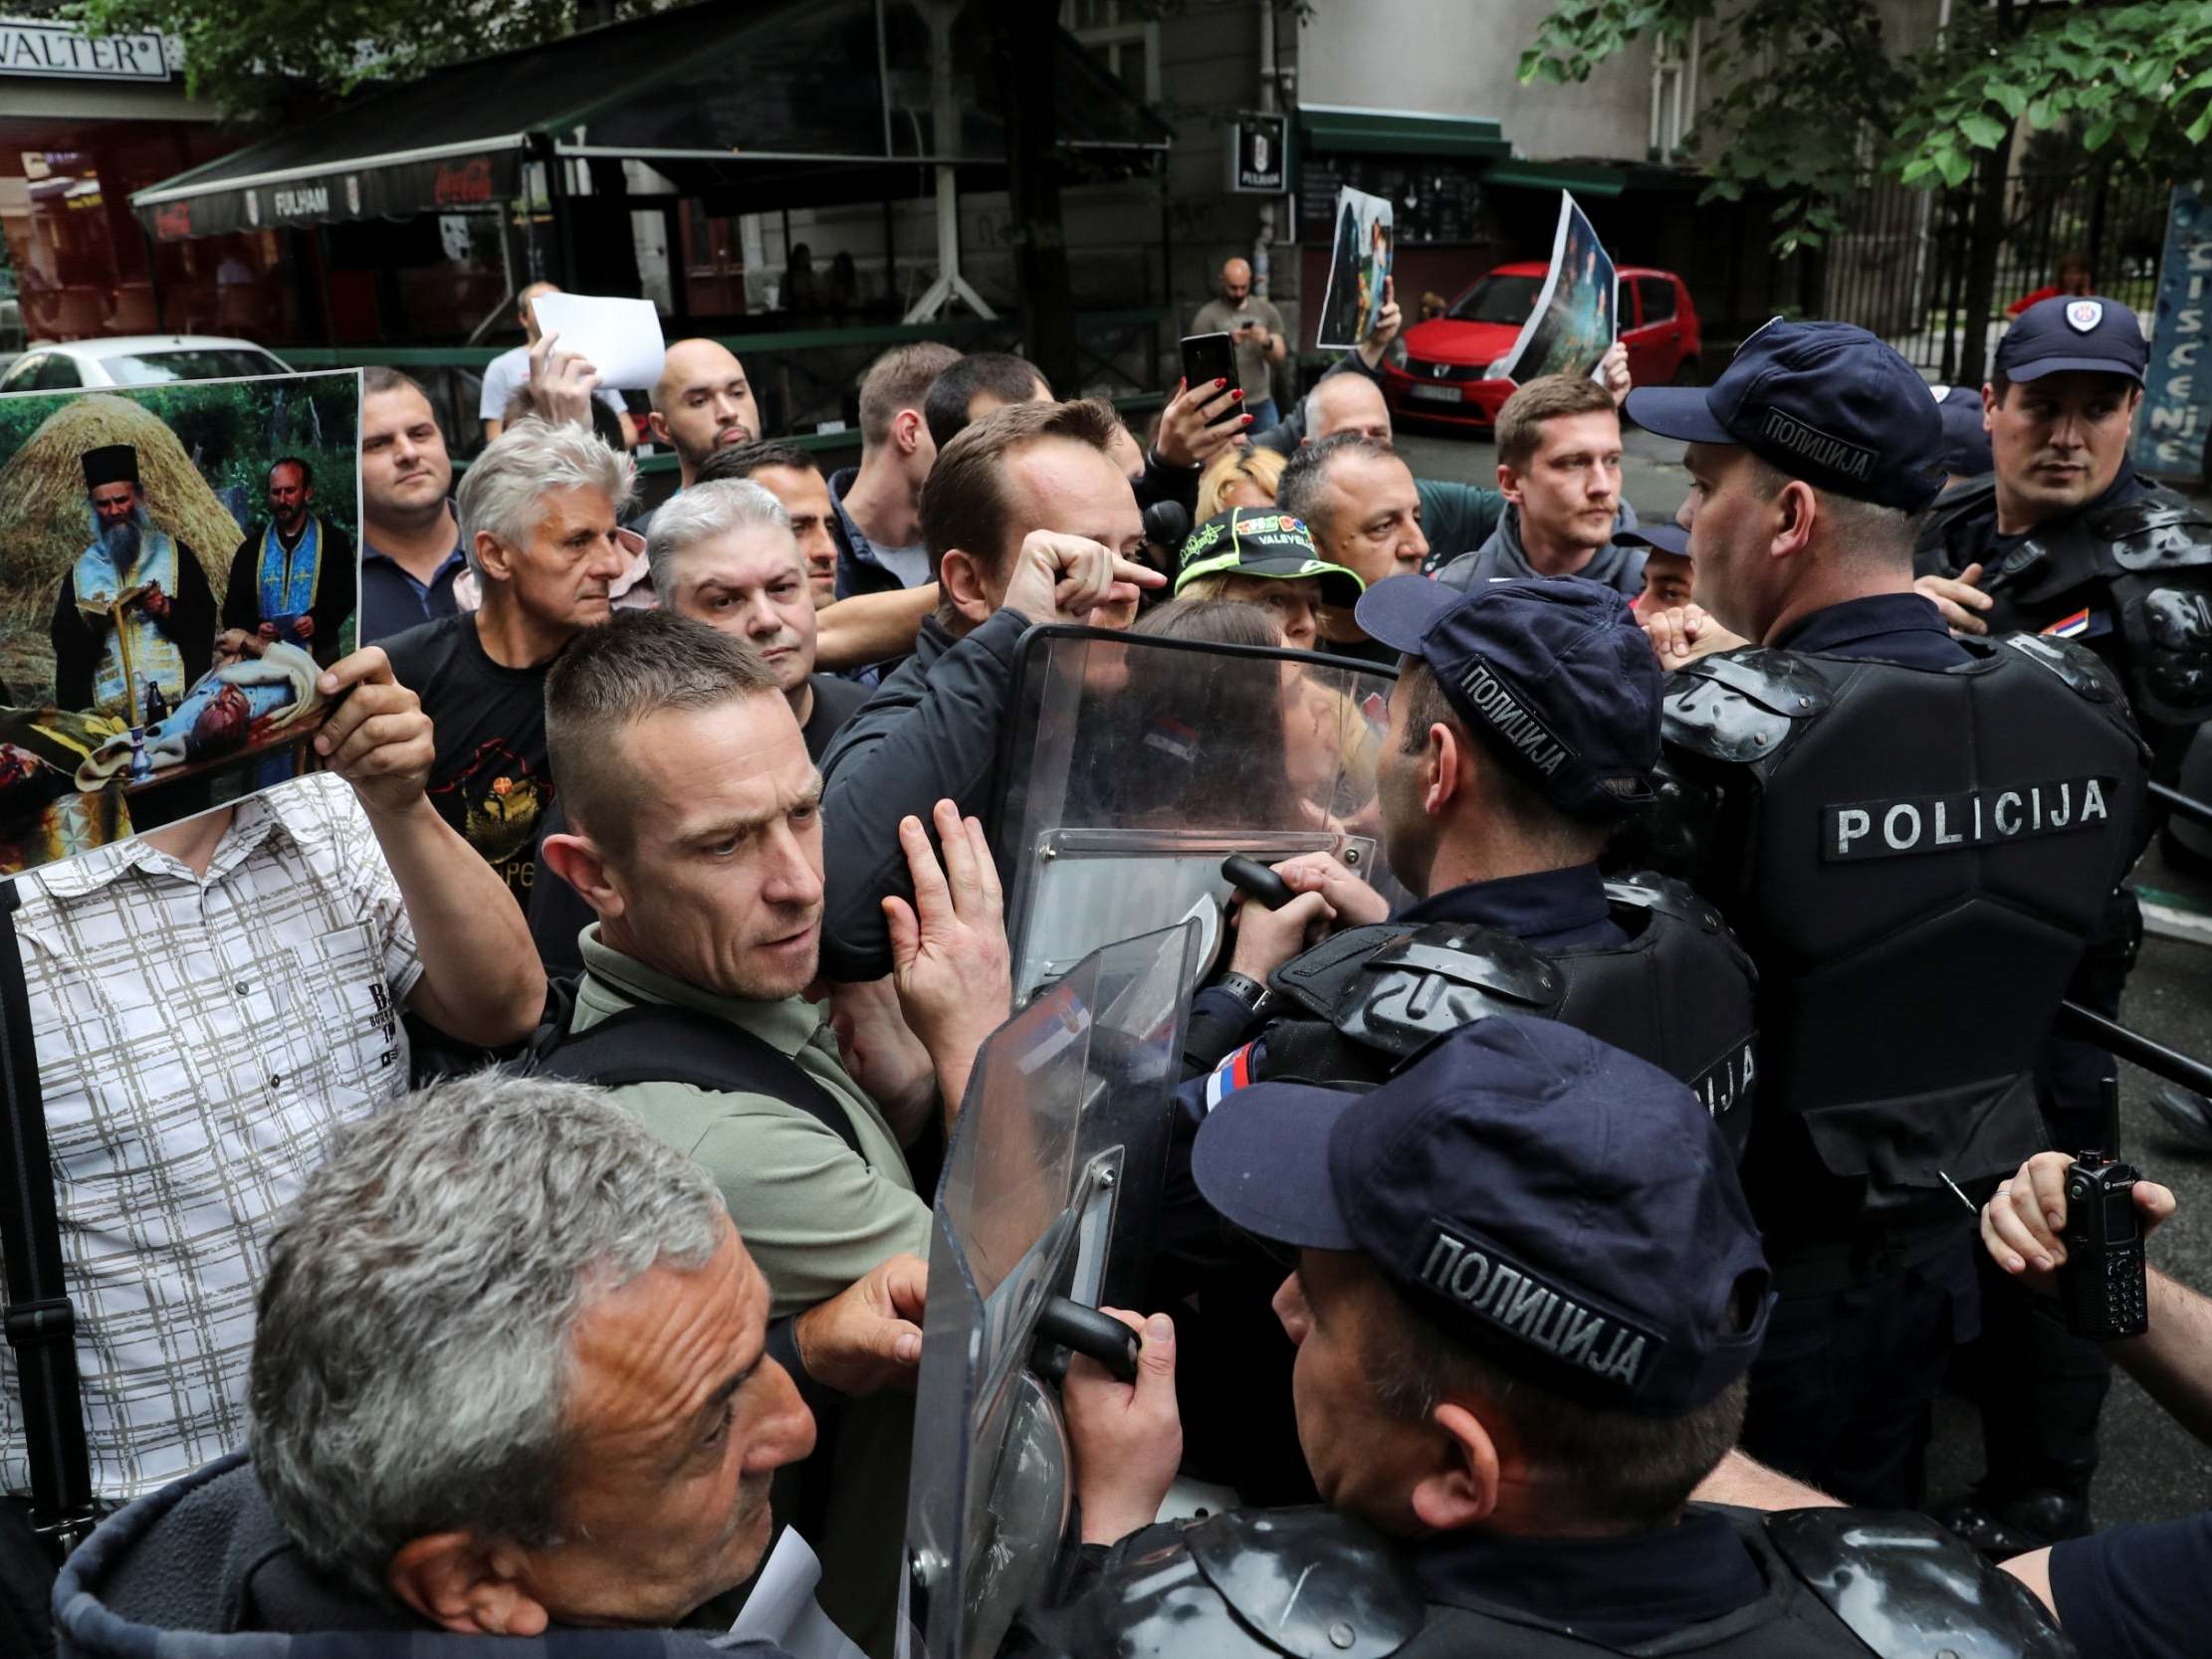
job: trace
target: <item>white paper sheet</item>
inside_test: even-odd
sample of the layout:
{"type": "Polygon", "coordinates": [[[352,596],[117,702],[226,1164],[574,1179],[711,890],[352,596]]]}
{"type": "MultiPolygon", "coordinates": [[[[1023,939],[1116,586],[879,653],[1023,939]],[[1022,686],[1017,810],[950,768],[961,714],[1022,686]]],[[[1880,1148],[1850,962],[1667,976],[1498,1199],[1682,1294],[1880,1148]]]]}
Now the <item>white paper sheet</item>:
{"type": "Polygon", "coordinates": [[[813,1597],[821,1572],[820,1562],[794,1528],[785,1527],[779,1537],[732,1628],[732,1635],[774,1643],[794,1659],[865,1659],[865,1655],[832,1623],[813,1597]]]}
{"type": "Polygon", "coordinates": [[[648,300],[550,293],[534,301],[534,313],[541,332],[558,334],[557,350],[581,355],[597,370],[601,387],[615,390],[651,390],[660,378],[666,351],[657,309],[648,300]]]}

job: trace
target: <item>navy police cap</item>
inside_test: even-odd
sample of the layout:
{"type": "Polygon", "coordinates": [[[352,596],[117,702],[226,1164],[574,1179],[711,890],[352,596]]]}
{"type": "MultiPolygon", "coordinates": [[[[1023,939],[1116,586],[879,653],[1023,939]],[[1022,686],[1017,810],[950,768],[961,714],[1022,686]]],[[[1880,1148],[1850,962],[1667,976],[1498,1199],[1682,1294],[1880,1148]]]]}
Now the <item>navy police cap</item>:
{"type": "Polygon", "coordinates": [[[2100,297],[2061,296],[2050,298],[2026,309],[1998,342],[1993,372],[2010,382],[2028,382],[2057,372],[2078,371],[2121,374],[2141,384],[2147,364],[2149,350],[2136,313],[2119,302],[2100,297]]]}
{"type": "Polygon", "coordinates": [[[1518,1375],[1589,1402],[1656,1417],[1679,1416],[1708,1402],[1748,1370],[1765,1331],[1769,1269],[1722,1135],[1688,1088],[1651,1065],[1562,1023],[1500,1014],[1461,1025],[1372,1093],[1354,1094],[1267,1081],[1228,1094],[1196,1137],[1192,1170],[1204,1197],[1235,1227],[1293,1247],[1360,1253],[1428,1316],[1518,1375]]]}
{"type": "Polygon", "coordinates": [[[1653,801],[1651,778],[1659,757],[1663,675],[1625,598],[1610,587],[1575,576],[1496,581],[1463,592],[1424,576],[1406,575],[1380,581],[1360,597],[1354,619],[1370,639],[1428,662],[1453,709],[1520,775],[1568,815],[1587,820],[1618,818],[1653,801]]]}
{"type": "Polygon", "coordinates": [[[1653,520],[1617,529],[1612,539],[1616,545],[1638,546],[1685,558],[1689,556],[1689,532],[1671,521],[1653,520]]]}
{"type": "Polygon", "coordinates": [[[1625,406],[1632,419],[1657,435],[1690,442],[1744,447],[1787,474],[1824,490],[1911,513],[1928,506],[1941,486],[1942,430],[1925,382],[1896,351],[1864,329],[1840,322],[1790,322],[1776,318],[1749,336],[1711,388],[1637,388],[1625,406]]]}

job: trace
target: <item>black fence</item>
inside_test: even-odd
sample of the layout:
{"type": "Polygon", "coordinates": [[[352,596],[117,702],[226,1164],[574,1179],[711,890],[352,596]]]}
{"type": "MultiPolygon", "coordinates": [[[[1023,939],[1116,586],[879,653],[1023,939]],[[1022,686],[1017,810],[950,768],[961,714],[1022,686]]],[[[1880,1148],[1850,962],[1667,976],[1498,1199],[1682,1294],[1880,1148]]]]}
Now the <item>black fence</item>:
{"type": "Polygon", "coordinates": [[[1989,332],[1979,351],[1969,350],[1965,334],[1973,185],[1931,191],[1879,182],[1859,191],[1844,204],[1845,229],[1829,242],[1823,316],[1859,323],[1892,343],[1917,367],[1944,383],[1979,375],[2016,300],[2058,283],[2059,262],[2071,254],[2087,258],[2095,291],[2148,313],[2154,297],[2169,197],[2167,180],[2107,166],[2062,172],[2021,171],[2008,182],[2004,232],[1997,254],[1989,332]]]}

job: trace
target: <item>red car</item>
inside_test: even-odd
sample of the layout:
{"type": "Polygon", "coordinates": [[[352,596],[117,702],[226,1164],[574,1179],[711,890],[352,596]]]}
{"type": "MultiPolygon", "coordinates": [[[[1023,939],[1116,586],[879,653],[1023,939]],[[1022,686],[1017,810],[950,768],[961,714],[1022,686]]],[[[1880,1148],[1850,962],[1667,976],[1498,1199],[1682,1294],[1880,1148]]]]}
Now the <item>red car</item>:
{"type": "MultiPolygon", "coordinates": [[[[1497,267],[1472,285],[1439,317],[1412,324],[1384,366],[1385,392],[1394,414],[1487,430],[1493,428],[1499,408],[1516,387],[1511,380],[1491,377],[1492,366],[1510,350],[1541,293],[1548,267],[1540,262],[1497,267]]],[[[1701,343],[1698,319],[1686,286],[1672,273],[1629,266],[1619,270],[1621,338],[1628,348],[1631,375],[1637,384],[1693,384],[1701,343]]]]}

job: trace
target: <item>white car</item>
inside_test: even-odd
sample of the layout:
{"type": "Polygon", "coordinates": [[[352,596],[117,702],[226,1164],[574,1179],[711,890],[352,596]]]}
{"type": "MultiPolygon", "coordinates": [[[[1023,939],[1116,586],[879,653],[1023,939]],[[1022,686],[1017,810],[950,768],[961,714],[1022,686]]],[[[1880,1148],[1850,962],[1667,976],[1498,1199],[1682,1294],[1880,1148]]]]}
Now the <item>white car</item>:
{"type": "Polygon", "coordinates": [[[0,375],[0,392],[57,391],[291,373],[291,367],[264,347],[241,338],[170,334],[110,337],[69,342],[34,343],[0,375]]]}

